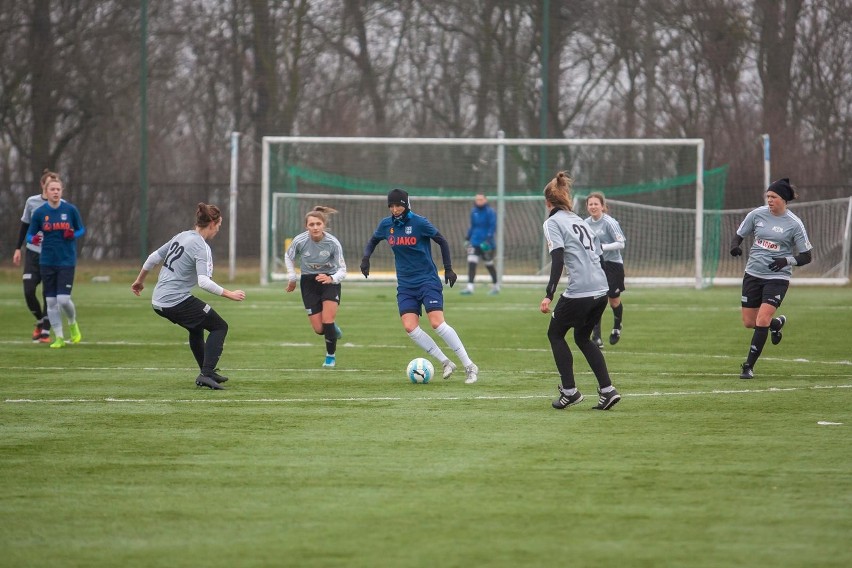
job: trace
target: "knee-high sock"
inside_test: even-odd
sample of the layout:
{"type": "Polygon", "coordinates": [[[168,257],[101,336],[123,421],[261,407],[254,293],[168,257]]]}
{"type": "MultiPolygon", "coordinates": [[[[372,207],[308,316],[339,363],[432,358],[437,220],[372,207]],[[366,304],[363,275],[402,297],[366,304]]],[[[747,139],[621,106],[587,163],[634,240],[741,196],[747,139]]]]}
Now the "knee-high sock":
{"type": "Polygon", "coordinates": [[[575,328],[575,332],[574,336],[575,342],[585,357],[596,378],[601,389],[608,387],[612,385],[611,379],[609,375],[605,359],[599,348],[590,339],[588,333],[583,333],[575,328]]]}
{"type": "Polygon", "coordinates": [[[203,328],[196,328],[189,331],[189,347],[197,363],[200,371],[203,367],[205,351],[204,330],[203,328]]]}
{"type": "Polygon", "coordinates": [[[471,365],[472,362],[468,355],[464,346],[455,330],[445,322],[444,322],[436,328],[436,331],[446,343],[457,355],[463,366],[467,367],[471,365]]]}
{"type": "Polygon", "coordinates": [[[64,337],[63,333],[61,312],[56,297],[47,297],[47,314],[54,334],[56,338],[64,337]]]}
{"type": "Polygon", "coordinates": [[[769,326],[755,326],[751,344],[746,363],[753,368],[761,354],[767,338],[769,330],[769,326]]]}
{"type": "Polygon", "coordinates": [[[204,354],[202,368],[202,374],[206,374],[212,372],[217,366],[222,353],[225,339],[227,333],[227,329],[216,329],[209,332],[204,348],[204,354]]]}
{"type": "Polygon", "coordinates": [[[32,279],[32,274],[24,274],[23,285],[25,300],[28,308],[33,315],[37,323],[41,323],[45,315],[46,307],[43,311],[42,306],[37,294],[37,290],[38,282],[32,279]]]}
{"type": "Polygon", "coordinates": [[[489,263],[490,264],[486,264],[486,268],[488,271],[491,277],[492,281],[493,284],[497,284],[497,274],[494,265],[489,263]]]}
{"type": "Polygon", "coordinates": [[[337,337],[335,328],[335,324],[333,323],[323,323],[323,334],[325,339],[326,349],[326,353],[329,355],[333,355],[336,353],[337,337]]]}
{"type": "Polygon", "coordinates": [[[468,275],[469,283],[473,283],[475,279],[475,276],[477,268],[477,263],[475,262],[469,262],[468,265],[468,275]]]}
{"type": "Polygon", "coordinates": [[[623,305],[624,304],[620,304],[616,307],[612,308],[614,316],[614,329],[619,329],[622,327],[623,305]]]}
{"type": "Polygon", "coordinates": [[[552,325],[553,320],[551,320],[551,324],[548,329],[547,336],[550,343],[552,352],[557,369],[560,375],[561,383],[562,387],[566,390],[576,388],[573,366],[573,356],[563,334],[552,325]]]}
{"type": "Polygon", "coordinates": [[[62,312],[68,320],[69,325],[76,323],[76,309],[70,295],[57,295],[57,301],[62,312]]]}
{"type": "Polygon", "coordinates": [[[442,362],[447,361],[448,359],[438,346],[434,340],[418,326],[408,334],[412,340],[429,354],[435,357],[442,362]]]}

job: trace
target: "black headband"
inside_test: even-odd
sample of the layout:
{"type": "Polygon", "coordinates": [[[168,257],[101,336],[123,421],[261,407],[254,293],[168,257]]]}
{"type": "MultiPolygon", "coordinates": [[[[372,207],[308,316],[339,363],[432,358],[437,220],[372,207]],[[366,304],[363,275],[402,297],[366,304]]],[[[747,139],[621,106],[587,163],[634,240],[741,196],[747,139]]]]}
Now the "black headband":
{"type": "Polygon", "coordinates": [[[792,201],[796,197],[793,189],[789,182],[789,178],[782,178],[770,184],[766,191],[772,191],[778,195],[787,202],[792,201]]]}

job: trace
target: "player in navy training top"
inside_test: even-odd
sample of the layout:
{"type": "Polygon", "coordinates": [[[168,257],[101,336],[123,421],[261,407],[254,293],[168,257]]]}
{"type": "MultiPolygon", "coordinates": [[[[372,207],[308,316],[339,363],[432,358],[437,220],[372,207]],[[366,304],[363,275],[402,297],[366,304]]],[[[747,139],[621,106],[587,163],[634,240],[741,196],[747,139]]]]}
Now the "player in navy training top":
{"type": "Polygon", "coordinates": [[[800,218],[787,209],[787,203],[798,196],[786,177],[770,184],[765,193],[767,205],[755,209],[748,213],[738,228],[731,242],[730,254],[735,257],[742,255],[741,245],[745,237],[752,236],[753,240],[743,278],[741,302],[742,320],[745,327],[754,330],[747,359],[741,366],[740,379],[752,379],[754,366],[762,352],[767,336],[771,334],[772,345],[780,344],[782,337],[782,329],[787,319],[784,315],[773,317],[785,297],[792,274],[792,266],[804,266],[812,261],[812,247],[803,223],[800,218]]]}
{"type": "Polygon", "coordinates": [[[43,283],[43,289],[47,304],[47,313],[55,339],[50,348],[61,348],[66,345],[62,323],[63,313],[68,321],[71,343],[80,343],[82,336],[76,318],[76,308],[71,299],[71,295],[76,265],[76,240],[85,234],[85,229],[79,212],[75,206],[62,199],[63,184],[58,174],[52,174],[46,179],[44,189],[48,201],[33,212],[26,239],[28,243],[42,245],[39,262],[43,283]]]}
{"type": "Polygon", "coordinates": [[[442,284],[431,254],[431,241],[440,246],[445,272],[445,282],[452,287],[458,277],[452,269],[449,245],[446,240],[428,219],[411,211],[408,193],[400,189],[393,189],[388,195],[388,205],[391,215],[381,220],[373,235],[367,242],[360,268],[366,278],[370,271],[370,257],[380,241],[386,241],[394,254],[398,285],[397,290],[397,301],[403,326],[411,339],[429,354],[437,358],[443,366],[443,379],[449,378],[456,366],[441,350],[433,339],[418,326],[423,305],[431,326],[457,355],[465,369],[467,384],[475,383],[478,378],[478,368],[469,357],[456,331],[444,321],[442,284]]]}

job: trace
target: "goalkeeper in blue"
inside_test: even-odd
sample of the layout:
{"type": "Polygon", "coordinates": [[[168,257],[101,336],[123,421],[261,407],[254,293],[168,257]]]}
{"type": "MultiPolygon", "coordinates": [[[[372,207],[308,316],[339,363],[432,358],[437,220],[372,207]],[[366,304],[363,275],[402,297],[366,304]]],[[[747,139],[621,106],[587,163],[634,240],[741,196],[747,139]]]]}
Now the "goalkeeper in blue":
{"type": "Polygon", "coordinates": [[[761,354],[768,335],[775,346],[782,341],[782,331],[787,319],[784,315],[774,317],[787,292],[792,274],[792,267],[806,265],[812,261],[812,247],[802,220],[786,208],[788,203],[797,197],[797,193],[786,177],[772,183],[765,192],[766,204],[749,212],[737,230],[731,242],[730,254],[735,257],[741,256],[743,252],[741,245],[746,237],[753,237],[743,279],[741,300],[743,325],[748,329],[754,329],[747,358],[741,366],[740,379],[754,379],[754,368],[761,354]]]}
{"type": "Polygon", "coordinates": [[[470,358],[458,334],[444,319],[442,283],[431,254],[431,244],[433,240],[440,248],[444,269],[444,281],[452,287],[458,278],[452,268],[449,243],[427,218],[416,214],[411,210],[408,193],[401,189],[393,189],[388,195],[389,216],[381,220],[365,247],[360,269],[365,278],[370,274],[370,257],[379,243],[383,241],[388,243],[394,255],[397,278],[397,300],[399,312],[404,329],[411,339],[431,356],[439,360],[443,367],[442,377],[447,380],[456,369],[455,365],[443,352],[432,338],[420,326],[421,307],[424,307],[431,327],[457,355],[464,368],[466,376],[465,384],[474,384],[478,379],[478,368],[470,358]]]}
{"type": "Polygon", "coordinates": [[[487,202],[486,196],[479,192],[474,199],[474,204],[470,216],[470,225],[466,237],[466,250],[468,265],[468,283],[465,289],[461,291],[461,295],[470,295],[474,293],[475,281],[478,263],[482,261],[492,280],[492,285],[489,295],[495,295],[499,293],[499,287],[497,275],[494,263],[494,254],[495,245],[494,240],[497,224],[496,212],[487,202]]]}

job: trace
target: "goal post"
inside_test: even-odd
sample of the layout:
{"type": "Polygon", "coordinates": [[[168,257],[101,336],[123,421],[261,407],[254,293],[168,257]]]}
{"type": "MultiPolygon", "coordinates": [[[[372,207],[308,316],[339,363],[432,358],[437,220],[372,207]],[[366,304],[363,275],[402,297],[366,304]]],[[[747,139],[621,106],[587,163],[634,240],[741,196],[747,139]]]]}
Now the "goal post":
{"type": "MultiPolygon", "coordinates": [[[[704,209],[706,202],[702,139],[477,139],[325,137],[264,137],[262,147],[261,255],[261,284],[282,277],[279,264],[287,239],[302,231],[304,214],[311,206],[320,204],[354,208],[360,213],[350,220],[343,211],[332,219],[331,231],[342,240],[349,264],[360,258],[360,252],[381,217],[387,215],[382,199],[392,187],[402,187],[410,193],[414,211],[428,216],[451,243],[455,268],[465,264],[462,246],[475,193],[485,193],[498,213],[495,262],[501,282],[540,280],[546,260],[541,225],[544,219],[543,187],[557,171],[566,170],[575,178],[575,197],[599,190],[609,197],[659,206],[691,210],[691,222],[676,225],[678,246],[689,245],[689,259],[676,258],[667,270],[656,270],[649,264],[647,276],[636,270],[636,277],[659,278],[661,283],[687,284],[699,287],[706,285],[704,209]],[[298,216],[293,209],[275,210],[287,203],[300,203],[298,216]],[[280,226],[284,217],[295,215],[297,225],[280,226]],[[372,201],[369,210],[354,206],[372,201]]],[[[646,232],[666,231],[666,225],[645,228],[646,232]]],[[[716,186],[713,201],[717,201],[725,182],[716,186]]]]}

